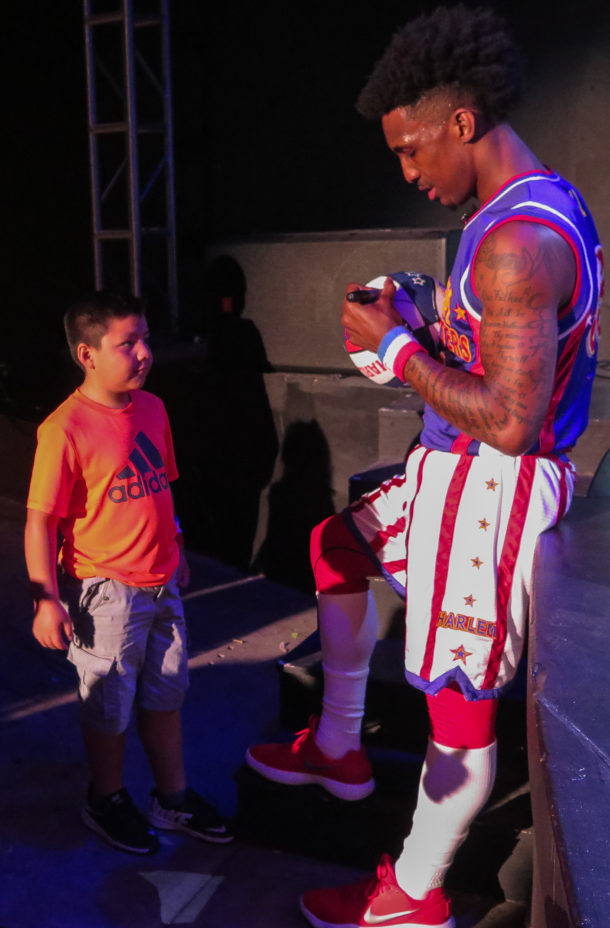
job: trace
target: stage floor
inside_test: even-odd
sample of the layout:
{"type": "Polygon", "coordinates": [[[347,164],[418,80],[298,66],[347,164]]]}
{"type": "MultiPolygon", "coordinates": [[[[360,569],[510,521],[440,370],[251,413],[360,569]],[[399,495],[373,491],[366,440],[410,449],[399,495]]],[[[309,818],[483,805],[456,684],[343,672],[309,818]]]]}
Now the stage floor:
{"type": "MultiPolygon", "coordinates": [[[[0,712],[3,723],[0,729],[0,928],[151,928],[171,924],[188,924],[203,928],[304,928],[297,898],[306,888],[350,882],[363,872],[313,853],[302,854],[239,837],[232,845],[216,846],[171,833],[162,836],[161,852],[143,859],[108,848],[80,823],[79,812],[88,779],[81,744],[73,672],[62,653],[42,650],[30,634],[31,611],[23,558],[23,513],[17,504],[0,499],[0,637],[0,712]]],[[[246,746],[274,735],[279,714],[277,659],[285,656],[316,628],[314,598],[199,556],[192,556],[193,580],[184,600],[190,629],[191,683],[184,712],[187,768],[192,785],[217,801],[224,815],[237,814],[237,788],[234,776],[242,764],[246,746]]],[[[525,924],[522,905],[456,888],[454,895],[458,928],[521,928],[525,924]]],[[[134,734],[130,732],[124,781],[138,804],[145,807],[151,784],[146,762],[134,734]]],[[[528,835],[521,838],[519,858],[506,866],[503,883],[514,897],[528,892],[528,835]]],[[[473,872],[481,861],[472,859],[473,872]]]]}

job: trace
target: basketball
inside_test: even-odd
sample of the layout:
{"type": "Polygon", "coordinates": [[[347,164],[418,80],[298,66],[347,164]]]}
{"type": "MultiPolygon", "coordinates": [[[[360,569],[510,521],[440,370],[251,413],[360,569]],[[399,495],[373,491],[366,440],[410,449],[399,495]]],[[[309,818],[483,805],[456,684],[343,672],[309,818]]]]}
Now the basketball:
{"type": "MultiPolygon", "coordinates": [[[[415,272],[395,272],[375,278],[365,285],[380,291],[387,277],[391,277],[396,285],[394,304],[409,330],[432,357],[439,358],[440,332],[439,309],[442,304],[444,289],[438,281],[428,275],[415,272]]],[[[383,365],[376,353],[359,347],[351,343],[346,333],[344,333],[345,346],[350,359],[363,375],[377,384],[393,387],[404,387],[404,383],[383,365]]]]}

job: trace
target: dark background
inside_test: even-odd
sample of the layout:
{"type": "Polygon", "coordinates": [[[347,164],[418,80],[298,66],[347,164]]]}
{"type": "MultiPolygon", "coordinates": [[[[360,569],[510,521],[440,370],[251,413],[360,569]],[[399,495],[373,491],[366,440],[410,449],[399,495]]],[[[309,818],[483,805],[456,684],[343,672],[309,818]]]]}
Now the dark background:
{"type": "MultiPolygon", "coordinates": [[[[170,3],[180,306],[185,329],[200,307],[206,242],[268,233],[359,228],[456,225],[456,217],[406,186],[384,146],[379,127],[363,120],[353,109],[359,90],[394,30],[433,3],[384,0],[375,4],[324,2],[243,5],[176,0],[170,3]]],[[[69,297],[93,284],[82,3],[78,0],[24,1],[4,7],[3,56],[8,72],[5,101],[4,183],[3,320],[0,362],[23,372],[32,390],[50,379],[61,391],[62,386],[49,370],[50,358],[64,343],[59,319],[69,297]]],[[[581,187],[603,231],[609,225],[608,146],[608,53],[610,18],[606,2],[582,0],[566,20],[557,16],[546,1],[494,3],[506,17],[527,58],[529,95],[513,121],[541,156],[581,187]]]]}

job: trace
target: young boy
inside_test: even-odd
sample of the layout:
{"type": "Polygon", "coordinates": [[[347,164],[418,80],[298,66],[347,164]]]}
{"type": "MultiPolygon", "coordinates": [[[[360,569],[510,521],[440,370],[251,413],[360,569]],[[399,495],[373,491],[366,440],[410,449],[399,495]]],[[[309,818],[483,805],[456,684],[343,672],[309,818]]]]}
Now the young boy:
{"type": "Polygon", "coordinates": [[[185,784],[180,710],[188,681],[184,614],[178,590],[189,578],[179,525],[175,519],[169,483],[178,477],[170,427],[162,401],[142,389],[152,362],[143,304],[136,298],[99,291],[74,304],[63,320],[72,357],[85,373],[82,385],[41,424],[27,505],[26,561],[34,595],[34,636],[45,647],[65,650],[79,673],[83,739],[91,772],[87,803],[81,815],[85,824],[113,845],[128,852],[146,854],[158,849],[158,839],[123,787],[122,772],[126,728],[135,702],[139,735],[150,763],[155,782],[148,820],[158,828],[180,830],[211,842],[226,843],[233,837],[212,806],[185,784]],[[60,567],[57,571],[58,531],[61,538],[60,567]]]}

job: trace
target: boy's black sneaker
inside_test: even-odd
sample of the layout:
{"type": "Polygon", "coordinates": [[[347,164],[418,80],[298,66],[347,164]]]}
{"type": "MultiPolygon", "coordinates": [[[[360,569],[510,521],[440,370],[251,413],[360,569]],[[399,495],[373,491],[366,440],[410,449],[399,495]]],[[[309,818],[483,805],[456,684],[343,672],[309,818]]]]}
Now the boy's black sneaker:
{"type": "Polygon", "coordinates": [[[104,798],[94,806],[91,800],[91,786],[89,789],[87,805],[82,809],[81,816],[84,823],[91,829],[113,846],[130,853],[139,854],[151,854],[159,849],[159,840],[150,827],[146,819],[134,804],[127,790],[123,788],[104,798]]]}
{"type": "Polygon", "coordinates": [[[151,809],[148,814],[148,818],[151,824],[160,829],[181,831],[198,838],[214,843],[222,844],[231,842],[234,836],[213,805],[206,800],[192,789],[187,788],[181,808],[177,809],[163,807],[159,800],[157,791],[153,789],[151,809]]]}

